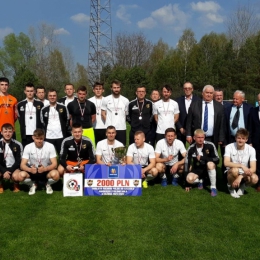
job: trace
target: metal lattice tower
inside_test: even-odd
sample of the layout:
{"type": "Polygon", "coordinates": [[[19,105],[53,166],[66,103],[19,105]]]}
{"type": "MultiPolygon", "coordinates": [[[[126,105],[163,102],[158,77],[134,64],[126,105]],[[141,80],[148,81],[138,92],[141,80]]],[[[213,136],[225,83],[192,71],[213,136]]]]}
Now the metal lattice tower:
{"type": "Polygon", "coordinates": [[[103,67],[111,63],[112,59],[112,32],[111,21],[110,0],[90,0],[90,15],[89,38],[89,42],[88,65],[88,75],[91,86],[95,81],[100,81],[101,72],[103,67]]]}

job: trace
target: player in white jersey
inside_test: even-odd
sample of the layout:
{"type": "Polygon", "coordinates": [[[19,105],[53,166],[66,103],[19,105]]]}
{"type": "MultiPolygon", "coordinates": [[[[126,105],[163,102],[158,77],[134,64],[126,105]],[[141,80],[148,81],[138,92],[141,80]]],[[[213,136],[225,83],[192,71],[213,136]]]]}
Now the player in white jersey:
{"type": "Polygon", "coordinates": [[[246,143],[248,139],[249,133],[246,129],[240,128],[237,132],[235,136],[236,142],[230,144],[226,146],[225,150],[224,159],[224,164],[227,168],[227,171],[228,189],[232,197],[237,198],[244,195],[244,191],[246,186],[250,186],[256,184],[258,181],[258,177],[256,174],[256,153],[254,148],[246,143]]]}
{"type": "Polygon", "coordinates": [[[42,181],[46,183],[46,194],[52,194],[53,192],[51,185],[59,180],[59,174],[57,170],[57,162],[56,153],[55,149],[53,145],[49,143],[44,141],[44,137],[45,133],[42,129],[36,129],[33,134],[33,140],[35,141],[25,146],[20,167],[22,171],[19,173],[20,177],[20,181],[24,181],[28,185],[30,186],[29,195],[34,195],[36,191],[38,182],[42,181]]]}
{"type": "Polygon", "coordinates": [[[186,150],[182,141],[176,139],[177,136],[174,128],[167,128],[165,131],[165,138],[158,141],[156,145],[155,151],[156,163],[156,167],[158,171],[161,175],[162,179],[161,186],[167,186],[167,175],[172,174],[172,185],[177,186],[178,184],[178,179],[183,172],[184,166],[184,158],[186,154],[186,150]],[[183,159],[179,161],[179,154],[182,154],[183,159]]]}
{"type": "Polygon", "coordinates": [[[124,147],[124,145],[122,143],[115,139],[116,137],[116,130],[114,126],[108,126],[106,130],[106,135],[107,137],[108,138],[98,142],[96,149],[96,160],[97,164],[107,164],[105,165],[110,166],[113,164],[118,164],[119,162],[119,160],[115,155],[114,149],[120,147],[124,147]]]}
{"type": "Polygon", "coordinates": [[[98,142],[106,138],[106,129],[105,122],[101,116],[101,110],[102,102],[104,98],[103,96],[104,88],[103,83],[97,82],[95,82],[93,88],[94,96],[88,99],[90,101],[95,104],[96,110],[96,120],[93,124],[96,146],[98,142]]]}
{"type": "Polygon", "coordinates": [[[164,85],[162,88],[162,99],[158,101],[154,104],[154,116],[156,123],[157,121],[156,139],[157,143],[160,140],[164,138],[165,130],[170,127],[175,128],[175,124],[178,120],[179,116],[179,107],[177,102],[171,99],[170,99],[172,92],[172,87],[168,85],[164,85]]]}
{"type": "Polygon", "coordinates": [[[37,86],[36,88],[36,92],[35,94],[38,100],[42,102],[44,106],[46,106],[50,104],[48,99],[45,99],[46,91],[45,87],[43,86],[37,86]]]}
{"type": "Polygon", "coordinates": [[[135,143],[132,144],[128,147],[127,156],[126,160],[127,164],[138,164],[142,166],[142,176],[143,182],[142,184],[143,188],[148,188],[148,181],[153,179],[157,176],[158,172],[158,171],[155,166],[156,165],[155,158],[154,148],[149,144],[145,143],[145,134],[141,131],[136,131],[134,137],[135,143]]]}
{"type": "Polygon", "coordinates": [[[102,102],[101,112],[103,120],[105,121],[105,125],[106,127],[111,125],[115,126],[115,127],[117,131],[117,139],[125,145],[126,145],[126,117],[128,109],[129,100],[125,97],[120,94],[121,88],[121,82],[116,80],[114,80],[111,86],[111,90],[112,94],[104,98],[102,102]]]}

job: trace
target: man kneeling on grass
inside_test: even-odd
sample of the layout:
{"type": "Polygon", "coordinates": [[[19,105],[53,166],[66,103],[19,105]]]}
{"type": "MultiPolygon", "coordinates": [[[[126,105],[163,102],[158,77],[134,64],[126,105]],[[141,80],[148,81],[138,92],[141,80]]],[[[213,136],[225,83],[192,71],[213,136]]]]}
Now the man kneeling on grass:
{"type": "Polygon", "coordinates": [[[184,170],[187,175],[186,180],[186,191],[190,191],[191,187],[191,184],[198,184],[198,189],[203,189],[203,180],[206,176],[208,174],[211,185],[211,196],[213,197],[217,196],[216,181],[216,166],[219,162],[219,158],[218,153],[215,146],[212,142],[205,141],[205,132],[201,129],[197,129],[194,133],[194,138],[195,142],[189,147],[187,151],[187,155],[185,158],[185,166],[184,170]],[[193,168],[190,170],[191,163],[193,168]]]}
{"type": "Polygon", "coordinates": [[[2,182],[3,179],[7,180],[11,180],[15,183],[14,184],[13,192],[18,192],[20,191],[19,186],[19,179],[20,165],[22,153],[23,148],[21,143],[13,139],[12,138],[14,131],[13,127],[11,124],[7,123],[2,125],[1,133],[2,137],[0,141],[0,193],[3,193],[4,191],[3,187],[2,182]]]}
{"type": "Polygon", "coordinates": [[[94,150],[92,142],[88,137],[83,136],[83,129],[81,124],[77,123],[72,123],[72,136],[64,139],[61,146],[60,159],[60,165],[58,166],[58,170],[61,177],[66,173],[80,172],[84,173],[85,164],[95,164],[94,150]]]}
{"type": "Polygon", "coordinates": [[[20,167],[22,171],[19,174],[20,181],[21,181],[30,186],[29,195],[34,195],[36,191],[39,182],[46,182],[46,194],[52,194],[53,192],[51,185],[59,180],[59,174],[57,170],[57,164],[56,151],[54,146],[50,143],[44,141],[44,137],[45,133],[42,129],[36,129],[33,133],[33,142],[25,146],[20,167]]]}
{"type": "Polygon", "coordinates": [[[258,177],[256,174],[256,154],[255,149],[246,143],[248,139],[249,133],[246,129],[240,128],[237,132],[235,136],[236,142],[230,144],[226,146],[225,150],[224,159],[224,164],[227,169],[228,189],[232,197],[237,198],[244,195],[244,191],[246,186],[250,186],[256,184],[258,181],[258,177]],[[234,189],[238,189],[237,191],[234,189]]]}
{"type": "Polygon", "coordinates": [[[155,153],[156,159],[156,167],[158,171],[161,175],[162,179],[161,186],[167,186],[167,175],[170,174],[172,175],[172,185],[177,186],[178,184],[178,179],[180,175],[183,171],[184,165],[184,158],[186,155],[186,150],[182,141],[176,139],[176,132],[174,128],[167,128],[165,131],[165,138],[158,141],[156,145],[155,153]],[[183,160],[179,161],[179,152],[183,156],[183,160]]]}
{"type": "Polygon", "coordinates": [[[148,181],[153,179],[157,176],[158,172],[158,171],[155,167],[155,156],[154,149],[150,144],[146,143],[145,142],[145,136],[144,132],[140,131],[136,131],[134,135],[134,142],[136,143],[131,144],[128,148],[126,160],[127,164],[137,164],[141,165],[142,168],[141,177],[143,180],[142,184],[143,188],[148,188],[148,181]]]}

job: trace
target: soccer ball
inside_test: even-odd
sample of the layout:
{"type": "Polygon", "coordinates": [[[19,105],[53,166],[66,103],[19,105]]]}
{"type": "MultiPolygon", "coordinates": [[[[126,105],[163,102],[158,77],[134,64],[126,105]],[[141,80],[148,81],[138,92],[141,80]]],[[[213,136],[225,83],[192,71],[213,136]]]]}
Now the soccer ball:
{"type": "Polygon", "coordinates": [[[70,190],[77,190],[78,183],[77,182],[75,179],[71,179],[69,180],[68,180],[67,184],[67,188],[70,190]]]}

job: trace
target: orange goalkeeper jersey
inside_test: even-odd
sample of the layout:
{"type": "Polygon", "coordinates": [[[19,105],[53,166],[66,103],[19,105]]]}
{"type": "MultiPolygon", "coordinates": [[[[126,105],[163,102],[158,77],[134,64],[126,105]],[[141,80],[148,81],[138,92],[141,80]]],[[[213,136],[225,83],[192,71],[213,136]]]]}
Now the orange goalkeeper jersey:
{"type": "Polygon", "coordinates": [[[13,96],[8,94],[7,96],[0,96],[0,129],[1,129],[3,124],[8,123],[10,123],[14,128],[15,121],[17,118],[16,111],[17,99],[13,96]]]}

